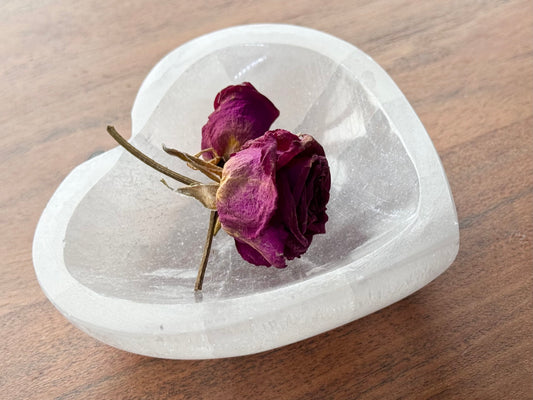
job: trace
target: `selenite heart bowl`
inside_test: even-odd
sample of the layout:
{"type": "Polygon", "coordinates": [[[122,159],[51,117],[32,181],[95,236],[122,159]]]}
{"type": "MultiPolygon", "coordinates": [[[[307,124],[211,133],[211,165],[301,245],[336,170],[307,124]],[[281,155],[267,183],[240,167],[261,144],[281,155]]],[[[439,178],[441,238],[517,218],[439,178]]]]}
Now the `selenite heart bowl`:
{"type": "MultiPolygon", "coordinates": [[[[332,180],[326,234],[315,236],[308,252],[281,269],[252,266],[240,258],[230,237],[221,230],[214,240],[202,293],[193,290],[206,232],[209,212],[193,199],[176,194],[160,183],[161,175],[118,147],[77,166],[64,180],[44,210],[34,236],[33,257],[36,274],[43,291],[62,314],[83,331],[108,344],[135,353],[164,358],[189,359],[227,357],[255,353],[292,343],[340,326],[400,300],[433,280],[451,264],[458,252],[459,238],[457,215],[444,170],[431,141],[416,114],[392,79],[368,56],[349,43],[319,31],[288,25],[250,25],[230,28],[199,37],[173,50],[155,66],[142,84],[132,109],[132,143],[153,158],[178,172],[202,180],[201,176],[161,150],[161,143],[193,154],[200,150],[201,129],[210,115],[215,94],[228,85],[248,81],[274,102],[281,114],[271,127],[310,134],[323,145],[330,165],[332,180]]],[[[114,121],[102,121],[102,136],[106,126],[114,121]]]]}

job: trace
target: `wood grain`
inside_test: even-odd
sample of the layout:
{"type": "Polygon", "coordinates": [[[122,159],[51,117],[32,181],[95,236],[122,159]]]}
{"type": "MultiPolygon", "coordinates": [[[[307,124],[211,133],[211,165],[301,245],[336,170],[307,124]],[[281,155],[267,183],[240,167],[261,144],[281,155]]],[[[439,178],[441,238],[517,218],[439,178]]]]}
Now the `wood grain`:
{"type": "Polygon", "coordinates": [[[152,2],[141,0],[124,2],[7,0],[0,3],[0,122],[1,204],[0,345],[0,399],[156,399],[401,399],[531,399],[533,395],[532,307],[533,165],[533,7],[530,1],[480,1],[338,0],[329,4],[318,1],[212,1],[152,2]],[[57,186],[71,169],[95,154],[116,146],[104,131],[109,123],[126,133],[131,127],[129,112],[142,78],[163,55],[193,37],[224,27],[255,22],[277,22],[303,25],[329,32],[358,46],[387,70],[411,102],[433,140],[447,172],[460,219],[461,247],[457,259],[446,273],[412,296],[369,316],[313,338],[258,355],[220,360],[190,361],[159,360],[126,353],[98,343],[69,324],[46,299],[35,279],[31,256],[32,238],[39,216],[57,186]]]}

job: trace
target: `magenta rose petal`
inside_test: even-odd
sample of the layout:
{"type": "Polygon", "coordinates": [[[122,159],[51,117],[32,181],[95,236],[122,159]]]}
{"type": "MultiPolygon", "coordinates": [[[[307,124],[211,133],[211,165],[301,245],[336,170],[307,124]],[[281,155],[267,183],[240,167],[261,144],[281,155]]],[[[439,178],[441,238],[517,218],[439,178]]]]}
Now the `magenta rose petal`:
{"type": "Polygon", "coordinates": [[[235,239],[238,251],[245,260],[255,265],[274,266],[277,268],[282,268],[286,267],[285,257],[284,255],[285,245],[288,235],[280,226],[272,226],[266,228],[264,232],[259,236],[254,238],[245,238],[235,239]]]}
{"type": "Polygon", "coordinates": [[[222,179],[217,194],[217,208],[222,226],[229,233],[236,238],[243,237],[257,237],[271,219],[277,206],[278,193],[275,184],[275,168],[274,147],[265,147],[263,148],[255,148],[245,152],[240,152],[228,160],[224,167],[222,179]]]}
{"type": "Polygon", "coordinates": [[[272,266],[259,252],[249,245],[237,239],[235,239],[236,248],[239,253],[244,260],[255,265],[260,266],[272,266]]]}
{"type": "MultiPolygon", "coordinates": [[[[300,230],[299,221],[299,210],[297,209],[297,205],[294,198],[291,194],[291,189],[289,181],[282,178],[278,180],[279,198],[278,213],[279,211],[279,218],[284,221],[285,226],[292,235],[294,240],[300,243],[305,247],[308,241],[300,230]]],[[[303,213],[307,214],[307,210],[303,210],[303,213]]]]}
{"type": "MultiPolygon", "coordinates": [[[[279,172],[278,175],[282,175],[281,172],[287,181],[291,189],[291,195],[297,203],[305,190],[308,190],[314,186],[308,186],[308,177],[311,170],[314,159],[310,159],[306,157],[302,157],[293,159],[288,166],[279,172]]],[[[302,212],[306,211],[305,207],[302,212]]]]}

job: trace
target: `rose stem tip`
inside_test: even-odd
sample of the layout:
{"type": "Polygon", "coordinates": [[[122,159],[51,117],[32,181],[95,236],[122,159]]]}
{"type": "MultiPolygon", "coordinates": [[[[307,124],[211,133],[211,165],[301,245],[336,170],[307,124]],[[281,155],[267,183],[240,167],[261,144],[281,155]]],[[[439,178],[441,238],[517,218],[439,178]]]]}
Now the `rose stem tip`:
{"type": "Polygon", "coordinates": [[[210,215],[209,226],[204,247],[202,258],[199,269],[195,285],[195,291],[201,291],[208,261],[209,255],[211,248],[212,241],[214,234],[215,227],[217,224],[218,215],[217,211],[211,211],[210,215]]]}
{"type": "Polygon", "coordinates": [[[107,126],[107,131],[117,142],[120,145],[124,148],[130,153],[143,162],[153,168],[159,172],[164,174],[184,184],[189,185],[196,185],[201,183],[197,181],[177,173],[158,163],[143,153],[132,145],[124,138],[117,132],[113,126],[107,126]]]}

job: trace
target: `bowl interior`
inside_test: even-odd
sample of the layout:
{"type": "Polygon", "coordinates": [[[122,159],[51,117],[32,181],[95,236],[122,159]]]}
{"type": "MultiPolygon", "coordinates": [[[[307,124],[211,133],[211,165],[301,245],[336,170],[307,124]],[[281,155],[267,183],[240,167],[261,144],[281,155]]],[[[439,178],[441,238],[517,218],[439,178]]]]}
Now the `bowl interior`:
{"type": "MultiPolygon", "coordinates": [[[[161,150],[161,143],[192,153],[200,149],[201,129],[211,111],[215,94],[227,85],[248,81],[270,98],[280,111],[280,116],[271,128],[284,128],[296,133],[310,133],[324,146],[332,172],[331,198],[328,208],[327,234],[315,236],[309,251],[300,258],[289,262],[287,269],[256,267],[242,260],[235,249],[232,239],[222,231],[215,237],[204,284],[203,301],[239,297],[291,284],[356,262],[399,233],[416,217],[419,200],[419,181],[417,172],[395,128],[372,93],[342,65],[312,50],[291,45],[258,43],[228,47],[211,53],[191,64],[167,92],[144,127],[132,140],[135,145],[158,161],[181,173],[200,179],[199,175],[161,150]]],[[[125,152],[104,177],[97,182],[78,205],[68,225],[64,241],[64,260],[70,274],[82,284],[102,295],[149,303],[188,303],[194,295],[193,289],[210,213],[194,200],[174,193],[159,182],[162,176],[125,152]]],[[[172,187],[180,185],[167,179],[172,187]]]]}

